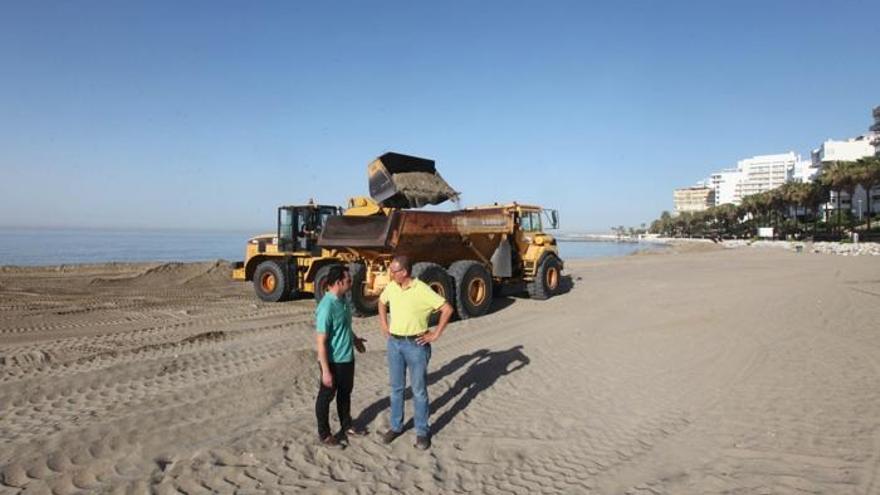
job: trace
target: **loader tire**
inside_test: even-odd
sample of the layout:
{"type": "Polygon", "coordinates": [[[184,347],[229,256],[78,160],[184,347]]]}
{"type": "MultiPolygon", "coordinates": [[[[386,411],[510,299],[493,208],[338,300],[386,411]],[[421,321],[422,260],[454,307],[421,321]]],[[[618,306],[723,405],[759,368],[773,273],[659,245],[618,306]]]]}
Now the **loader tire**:
{"type": "Polygon", "coordinates": [[[284,265],[278,262],[269,260],[261,262],[255,270],[253,277],[253,285],[257,296],[262,300],[268,302],[278,302],[286,300],[289,296],[290,291],[289,286],[289,282],[284,265]]]}
{"type": "MultiPolygon", "coordinates": [[[[425,283],[436,293],[443,297],[446,301],[454,306],[454,283],[452,278],[443,267],[435,263],[429,262],[420,262],[413,265],[411,274],[412,278],[418,279],[425,283]]],[[[437,324],[439,320],[439,312],[433,312],[429,319],[429,325],[433,326],[437,324]]]]}
{"type": "Polygon", "coordinates": [[[357,316],[370,316],[375,315],[378,311],[379,297],[365,294],[366,270],[365,266],[361,263],[351,263],[348,265],[350,274],[352,281],[352,285],[350,293],[350,300],[353,313],[357,316]]]}
{"type": "Polygon", "coordinates": [[[472,260],[455,261],[448,270],[455,282],[455,292],[454,305],[460,319],[465,319],[481,316],[488,312],[493,300],[493,278],[483,264],[472,260]]]}
{"type": "Polygon", "coordinates": [[[530,298],[538,300],[545,300],[560,293],[562,264],[558,258],[554,255],[547,255],[542,260],[539,265],[535,275],[535,279],[527,285],[527,287],[530,298]]]}
{"type": "Polygon", "coordinates": [[[330,269],[339,264],[333,263],[321,267],[317,272],[313,281],[314,289],[314,296],[316,303],[320,303],[321,300],[326,292],[326,280],[329,274],[330,269]]]}

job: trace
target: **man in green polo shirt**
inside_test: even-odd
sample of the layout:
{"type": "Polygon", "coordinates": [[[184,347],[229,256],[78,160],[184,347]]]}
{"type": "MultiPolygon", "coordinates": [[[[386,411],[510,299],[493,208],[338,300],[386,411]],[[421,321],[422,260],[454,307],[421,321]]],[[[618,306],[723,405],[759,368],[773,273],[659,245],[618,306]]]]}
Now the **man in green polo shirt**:
{"type": "Polygon", "coordinates": [[[319,437],[322,443],[329,446],[339,446],[339,439],[331,434],[329,422],[329,408],[335,394],[338,414],[343,434],[347,436],[362,436],[366,431],[353,426],[350,411],[350,401],[354,378],[354,348],[363,353],[365,339],[358,338],[352,331],[352,317],[350,309],[345,299],[345,294],[350,290],[352,282],[347,268],[337,264],[331,268],[326,279],[327,286],[326,291],[316,309],[316,338],[318,359],[321,371],[320,386],[315,405],[319,437]]]}
{"type": "Polygon", "coordinates": [[[430,448],[429,405],[427,390],[427,368],[431,353],[431,344],[441,336],[453,313],[453,308],[444,298],[436,293],[426,283],[411,277],[411,263],[406,256],[398,256],[393,259],[389,267],[392,280],[380,295],[379,314],[381,329],[387,340],[387,356],[391,388],[390,401],[391,406],[390,429],[383,434],[383,442],[390,443],[402,433],[404,414],[404,392],[406,385],[406,372],[409,368],[414,408],[414,422],[417,438],[415,446],[423,450],[430,448]],[[440,310],[439,323],[434,331],[428,332],[430,315],[440,310]],[[386,305],[390,307],[391,321],[389,325],[386,305]]]}

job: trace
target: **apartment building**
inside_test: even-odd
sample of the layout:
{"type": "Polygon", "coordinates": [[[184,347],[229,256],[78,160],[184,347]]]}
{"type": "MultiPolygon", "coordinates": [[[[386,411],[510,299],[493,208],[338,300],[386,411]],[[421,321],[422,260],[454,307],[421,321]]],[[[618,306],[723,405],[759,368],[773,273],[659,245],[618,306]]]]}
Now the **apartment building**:
{"type": "Polygon", "coordinates": [[[714,193],[714,189],[707,185],[699,185],[691,187],[676,189],[673,194],[674,204],[676,214],[687,212],[691,212],[704,211],[715,205],[714,193]]]}
{"type": "Polygon", "coordinates": [[[741,202],[742,198],[774,189],[785,183],[793,173],[795,166],[800,159],[793,151],[788,153],[769,155],[760,155],[739,161],[736,168],[742,174],[741,179],[736,186],[734,195],[736,202],[741,202]]]}
{"type": "Polygon", "coordinates": [[[736,169],[727,169],[711,174],[710,182],[714,192],[714,206],[718,206],[722,204],[733,203],[738,203],[739,201],[736,196],[736,192],[737,186],[742,179],[742,173],[736,169]]]}

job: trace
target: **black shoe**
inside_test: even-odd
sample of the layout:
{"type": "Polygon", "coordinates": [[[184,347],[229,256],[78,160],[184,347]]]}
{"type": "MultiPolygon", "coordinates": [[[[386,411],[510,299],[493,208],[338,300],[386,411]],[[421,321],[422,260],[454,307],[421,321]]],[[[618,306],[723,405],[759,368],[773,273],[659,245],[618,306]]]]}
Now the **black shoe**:
{"type": "Polygon", "coordinates": [[[431,442],[430,437],[426,436],[418,436],[416,442],[414,446],[418,449],[423,450],[428,450],[431,446],[431,442]]]}
{"type": "Polygon", "coordinates": [[[382,434],[382,440],[384,444],[389,444],[402,434],[402,432],[395,431],[391,429],[389,429],[382,434]]]}

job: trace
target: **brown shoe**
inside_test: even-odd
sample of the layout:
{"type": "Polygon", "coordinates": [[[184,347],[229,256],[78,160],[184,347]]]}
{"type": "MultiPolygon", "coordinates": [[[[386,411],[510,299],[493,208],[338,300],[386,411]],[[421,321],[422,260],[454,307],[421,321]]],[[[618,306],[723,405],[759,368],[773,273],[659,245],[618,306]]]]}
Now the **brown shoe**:
{"type": "Polygon", "coordinates": [[[391,429],[389,429],[382,434],[382,440],[384,444],[389,444],[402,434],[402,432],[395,431],[391,429]]]}
{"type": "Polygon", "coordinates": [[[333,435],[328,435],[319,441],[325,446],[331,448],[341,448],[342,446],[341,442],[333,435]]]}

